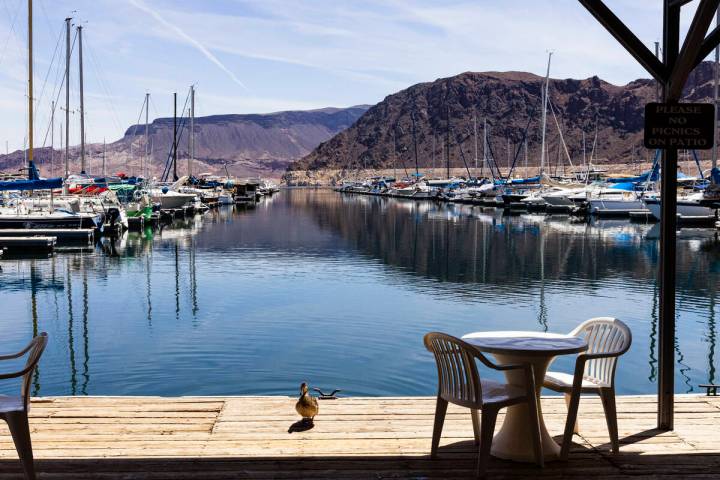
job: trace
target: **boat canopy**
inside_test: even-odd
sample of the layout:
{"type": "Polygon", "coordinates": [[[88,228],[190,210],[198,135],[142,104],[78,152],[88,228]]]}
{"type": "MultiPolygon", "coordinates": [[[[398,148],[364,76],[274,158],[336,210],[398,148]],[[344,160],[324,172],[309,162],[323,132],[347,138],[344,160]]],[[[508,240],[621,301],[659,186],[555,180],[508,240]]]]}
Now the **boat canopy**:
{"type": "Polygon", "coordinates": [[[109,183],[108,188],[113,191],[134,191],[137,187],[137,185],[131,184],[110,184],[109,183]]]}
{"type": "Polygon", "coordinates": [[[21,180],[13,181],[0,181],[0,191],[15,191],[38,190],[44,190],[61,188],[63,184],[63,178],[53,178],[51,179],[21,180]]]}
{"type": "Polygon", "coordinates": [[[535,176],[537,177],[523,178],[515,179],[511,179],[506,183],[511,184],[525,184],[536,183],[540,182],[541,176],[535,176]]]}
{"type": "Polygon", "coordinates": [[[625,182],[619,183],[615,182],[607,188],[627,191],[631,191],[635,190],[636,184],[635,182],[625,182]]]}
{"type": "Polygon", "coordinates": [[[711,182],[717,185],[720,185],[720,171],[717,167],[713,167],[711,171],[711,182]]]}

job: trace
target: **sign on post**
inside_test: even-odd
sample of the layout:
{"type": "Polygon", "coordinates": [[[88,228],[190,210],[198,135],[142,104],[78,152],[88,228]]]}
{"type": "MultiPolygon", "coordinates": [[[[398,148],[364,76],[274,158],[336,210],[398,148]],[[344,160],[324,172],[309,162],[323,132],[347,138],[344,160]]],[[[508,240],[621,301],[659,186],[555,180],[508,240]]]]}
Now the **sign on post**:
{"type": "Polygon", "coordinates": [[[714,121],[715,109],[712,104],[702,103],[648,103],[645,108],[644,146],[649,149],[709,149],[713,147],[714,141],[714,121]]]}

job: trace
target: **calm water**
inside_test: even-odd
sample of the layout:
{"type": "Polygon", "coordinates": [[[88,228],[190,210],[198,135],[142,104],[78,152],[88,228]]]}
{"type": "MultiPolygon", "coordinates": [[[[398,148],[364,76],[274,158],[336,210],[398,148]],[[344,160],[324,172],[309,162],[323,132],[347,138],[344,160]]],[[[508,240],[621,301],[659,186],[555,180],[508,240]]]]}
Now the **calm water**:
{"type": "MultiPolygon", "coordinates": [[[[625,320],[633,329],[634,345],[621,361],[617,375],[621,393],[655,393],[658,288],[655,278],[658,246],[652,227],[620,221],[572,224],[567,217],[511,216],[481,208],[342,195],[327,191],[294,190],[281,193],[252,210],[221,209],[157,232],[131,233],[112,243],[107,240],[91,249],[62,252],[49,259],[0,259],[0,321],[3,351],[16,351],[37,331],[48,331],[51,340],[35,383],[35,394],[201,395],[294,394],[303,379],[323,388],[341,388],[350,395],[395,395],[434,394],[436,368],[421,343],[424,332],[439,330],[458,335],[477,330],[512,329],[565,332],[587,318],[609,314],[625,320]]],[[[679,244],[678,289],[677,392],[697,391],[697,384],[716,381],[716,293],[720,276],[720,244],[712,230],[683,230],[679,244]]],[[[571,357],[561,357],[556,366],[571,370],[571,357]]],[[[12,390],[2,383],[0,393],[12,390]]]]}

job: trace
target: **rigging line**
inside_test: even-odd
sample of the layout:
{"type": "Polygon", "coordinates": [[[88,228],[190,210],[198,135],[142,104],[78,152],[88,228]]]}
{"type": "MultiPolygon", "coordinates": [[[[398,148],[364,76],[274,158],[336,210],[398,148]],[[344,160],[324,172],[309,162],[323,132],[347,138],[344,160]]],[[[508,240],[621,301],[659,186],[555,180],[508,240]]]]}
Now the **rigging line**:
{"type": "Polygon", "coordinates": [[[465,139],[459,140],[456,138],[457,145],[458,145],[462,160],[468,174],[468,179],[469,181],[472,177],[468,164],[465,157],[463,148],[462,147],[462,143],[469,138],[470,138],[469,134],[465,139]]]}
{"type": "Polygon", "coordinates": [[[52,24],[46,8],[45,3],[43,0],[39,0],[38,4],[39,3],[41,11],[47,27],[47,31],[50,32],[54,29],[52,29],[52,24]]]}
{"type": "Polygon", "coordinates": [[[537,105],[534,105],[532,110],[528,118],[528,121],[525,128],[523,132],[523,136],[521,140],[518,144],[510,170],[508,173],[508,179],[510,178],[512,173],[514,170],[522,148],[527,140],[528,133],[532,119],[533,119],[535,114],[537,105]]]}
{"type": "Polygon", "coordinates": [[[6,38],[4,47],[0,56],[0,66],[5,58],[5,57],[9,43],[11,37],[17,35],[15,29],[15,24],[19,15],[20,9],[20,3],[19,1],[14,16],[12,16],[10,11],[8,8],[6,0],[3,0],[3,5],[7,14],[8,18],[12,17],[10,29],[6,38]]]}
{"type": "Polygon", "coordinates": [[[89,52],[90,62],[98,82],[105,93],[106,97],[106,102],[110,108],[111,111],[114,118],[113,119],[116,123],[118,130],[122,131],[122,126],[116,109],[114,104],[111,100],[110,89],[103,73],[103,69],[94,53],[94,49],[91,42],[86,42],[87,50],[89,52]]]}
{"type": "Polygon", "coordinates": [[[561,142],[567,157],[570,164],[570,167],[574,169],[574,165],[573,164],[566,144],[564,140],[564,137],[557,118],[552,102],[548,98],[548,104],[550,105],[550,109],[556,124],[560,137],[561,142]]]}
{"type": "Polygon", "coordinates": [[[137,129],[140,125],[139,125],[141,120],[143,111],[146,107],[147,96],[144,96],[144,98],[139,114],[138,119],[133,127],[133,131],[132,135],[135,136],[137,129]]]}
{"type": "Polygon", "coordinates": [[[180,142],[182,135],[182,130],[184,127],[184,113],[188,104],[190,95],[189,91],[186,97],[185,102],[181,111],[181,116],[179,117],[180,123],[177,136],[170,148],[163,173],[162,180],[163,182],[167,181],[173,161],[173,152],[176,152],[177,146],[180,142]]]}
{"type": "MultiPolygon", "coordinates": [[[[142,115],[145,110],[146,106],[147,96],[144,96],[144,98],[138,117],[138,119],[132,128],[132,137],[136,136],[137,129],[140,125],[139,126],[142,116],[142,115]]],[[[130,158],[132,158],[132,152],[133,140],[130,140],[130,158]]]]}
{"type": "MultiPolygon", "coordinates": [[[[59,86],[54,100],[57,107],[60,94],[62,93],[63,88],[66,78],[64,74],[64,67],[63,70],[62,80],[59,86]]],[[[51,123],[48,119],[48,125],[43,142],[43,147],[45,147],[50,130],[50,125],[51,123]]],[[[76,35],[71,45],[71,55],[74,50],[75,44],[76,35]]]]}
{"type": "Polygon", "coordinates": [[[50,74],[54,65],[57,54],[62,36],[62,30],[58,36],[55,48],[42,85],[39,96],[34,100],[35,104],[38,105],[38,111],[39,109],[39,105],[41,105],[42,101],[50,74]]]}
{"type": "Polygon", "coordinates": [[[154,102],[152,95],[150,97],[150,105],[152,106],[154,114],[156,119],[160,117],[159,112],[154,102]]]}
{"type": "Polygon", "coordinates": [[[488,167],[490,170],[493,178],[501,179],[503,178],[501,172],[500,168],[495,158],[495,155],[492,146],[492,139],[488,137],[487,145],[490,155],[487,159],[492,160],[492,165],[488,160],[488,167]],[[493,171],[493,164],[495,168],[493,171]]]}

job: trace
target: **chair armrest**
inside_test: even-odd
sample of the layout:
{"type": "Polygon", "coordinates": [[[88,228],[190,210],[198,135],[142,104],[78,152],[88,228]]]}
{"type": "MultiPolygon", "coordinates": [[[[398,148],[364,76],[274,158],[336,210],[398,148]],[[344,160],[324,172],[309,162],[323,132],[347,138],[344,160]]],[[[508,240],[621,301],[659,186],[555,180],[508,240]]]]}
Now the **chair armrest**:
{"type": "Polygon", "coordinates": [[[35,365],[30,365],[20,371],[0,374],[0,380],[16,378],[24,376],[35,368],[35,365]]]}
{"type": "Polygon", "coordinates": [[[582,359],[584,361],[595,359],[606,358],[618,357],[624,354],[626,350],[622,351],[605,352],[591,353],[582,353],[578,355],[578,360],[582,359]]]}
{"type": "Polygon", "coordinates": [[[0,355],[0,361],[7,360],[9,360],[19,358],[26,354],[26,353],[30,351],[33,346],[33,344],[31,343],[19,352],[11,354],[0,355]]]}
{"type": "Polygon", "coordinates": [[[511,364],[506,364],[500,365],[492,362],[478,351],[477,350],[475,357],[479,360],[486,366],[492,369],[500,371],[517,370],[527,370],[532,368],[531,364],[527,363],[511,364]]]}

